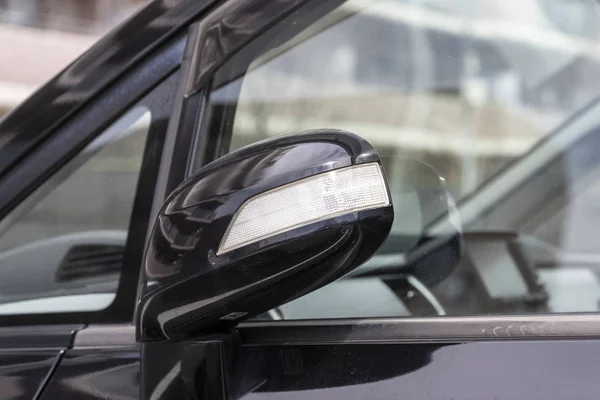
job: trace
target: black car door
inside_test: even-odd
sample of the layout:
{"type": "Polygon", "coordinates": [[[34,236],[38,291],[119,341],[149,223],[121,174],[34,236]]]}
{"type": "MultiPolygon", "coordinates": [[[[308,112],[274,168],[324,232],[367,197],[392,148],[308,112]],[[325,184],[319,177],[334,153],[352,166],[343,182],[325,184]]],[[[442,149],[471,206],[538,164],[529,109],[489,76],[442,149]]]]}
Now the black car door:
{"type": "MultiPolygon", "coordinates": [[[[545,37],[549,59],[561,45],[525,23],[530,36],[506,23],[489,30],[480,22],[491,16],[469,14],[470,21],[456,9],[393,1],[227,1],[190,28],[181,82],[173,126],[180,135],[194,134],[194,145],[184,150],[188,178],[207,163],[255,141],[282,134],[322,128],[345,129],[362,135],[378,149],[391,187],[396,216],[390,239],[374,257],[350,276],[243,323],[225,337],[199,336],[184,342],[142,344],[142,398],[172,398],[186,394],[192,398],[383,399],[408,398],[461,399],[596,398],[599,387],[593,372],[599,365],[598,280],[596,258],[577,258],[580,233],[598,231],[584,221],[596,217],[590,205],[581,205],[599,159],[585,150],[594,144],[593,122],[586,118],[597,106],[593,106],[547,135],[523,116],[530,107],[552,118],[563,115],[544,106],[526,80],[533,78],[526,65],[538,67],[539,38],[545,37]],[[396,250],[397,236],[414,224],[415,204],[396,190],[396,183],[411,175],[406,159],[430,164],[455,195],[463,230],[460,260],[443,256],[430,260],[425,274],[408,274],[405,262],[410,258],[396,250]],[[234,356],[227,355],[228,340],[239,341],[241,351],[234,356]],[[484,97],[498,89],[496,101],[484,97]]],[[[445,217],[420,211],[426,236],[442,231],[445,217]]],[[[549,78],[543,85],[561,91],[559,83],[549,78]]],[[[586,254],[597,254],[599,248],[592,244],[585,248],[586,254]]],[[[573,106],[560,103],[561,111],[573,106]]],[[[496,9],[499,20],[507,16],[496,9]]]]}
{"type": "Polygon", "coordinates": [[[185,40],[177,30],[190,16],[201,11],[207,3],[184,8],[153,3],[129,22],[117,28],[8,115],[0,123],[0,310],[0,396],[5,399],[72,398],[122,392],[133,397],[138,391],[139,350],[137,345],[117,346],[119,336],[109,329],[101,346],[88,345],[88,358],[72,352],[75,335],[91,324],[131,324],[145,239],[153,210],[160,163],[163,157],[170,161],[170,154],[163,151],[185,40]],[[133,368],[129,376],[127,368],[119,368],[121,385],[95,388],[81,377],[94,371],[84,363],[107,369],[124,364],[133,368]],[[71,373],[70,379],[53,382],[52,378],[60,378],[63,370],[71,373]],[[107,346],[114,348],[112,353],[102,354],[107,346]],[[170,21],[156,26],[161,17],[170,21]],[[76,369],[68,369],[75,357],[76,369]]]}

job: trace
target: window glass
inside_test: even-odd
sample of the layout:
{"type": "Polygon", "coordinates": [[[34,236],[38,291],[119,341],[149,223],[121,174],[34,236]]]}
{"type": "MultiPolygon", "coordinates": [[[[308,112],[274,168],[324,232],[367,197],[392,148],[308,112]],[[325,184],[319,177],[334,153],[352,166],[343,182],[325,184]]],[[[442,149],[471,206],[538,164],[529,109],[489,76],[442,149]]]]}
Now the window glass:
{"type": "MultiPolygon", "coordinates": [[[[371,142],[380,154],[396,205],[394,228],[388,243],[369,263],[397,267],[403,260],[390,244],[406,216],[395,190],[410,171],[405,165],[408,158],[429,164],[446,182],[457,203],[465,240],[460,263],[436,285],[424,285],[401,276],[396,283],[376,278],[342,280],[281,308],[283,318],[299,318],[554,312],[598,312],[600,305],[600,250],[596,238],[600,237],[600,152],[600,107],[594,100],[600,92],[599,7],[596,2],[555,0],[413,1],[348,1],[307,27],[284,44],[255,56],[243,78],[215,84],[211,96],[212,107],[232,110],[211,115],[229,120],[216,126],[231,126],[231,151],[267,137],[316,128],[345,129],[359,134],[371,142]],[[361,306],[355,307],[359,293],[361,306]]],[[[444,220],[432,218],[424,235],[439,232],[444,220]]],[[[226,70],[241,61],[235,58],[220,72],[227,77],[226,70]]],[[[278,31],[265,32],[263,41],[278,31]]],[[[431,274],[444,267],[432,265],[431,274]]]]}
{"type": "Polygon", "coordinates": [[[106,308],[114,299],[121,269],[129,225],[151,113],[141,106],[131,110],[90,143],[85,149],[49,179],[0,222],[0,314],[41,313],[73,311],[94,311],[106,308]]]}

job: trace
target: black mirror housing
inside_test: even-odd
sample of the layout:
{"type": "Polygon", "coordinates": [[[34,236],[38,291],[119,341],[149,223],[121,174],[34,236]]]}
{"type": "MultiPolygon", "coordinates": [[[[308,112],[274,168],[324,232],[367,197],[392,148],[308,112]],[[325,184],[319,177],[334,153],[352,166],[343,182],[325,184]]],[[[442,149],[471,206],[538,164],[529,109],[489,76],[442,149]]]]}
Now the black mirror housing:
{"type": "Polygon", "coordinates": [[[179,340],[198,334],[230,328],[241,320],[257,315],[318,288],[348,273],[372,256],[388,236],[393,222],[393,205],[378,154],[368,142],[353,133],[327,129],[282,136],[256,143],[233,152],[205,166],[171,194],[160,211],[153,228],[144,260],[143,279],[136,314],[137,339],[141,341],[179,340]]]}

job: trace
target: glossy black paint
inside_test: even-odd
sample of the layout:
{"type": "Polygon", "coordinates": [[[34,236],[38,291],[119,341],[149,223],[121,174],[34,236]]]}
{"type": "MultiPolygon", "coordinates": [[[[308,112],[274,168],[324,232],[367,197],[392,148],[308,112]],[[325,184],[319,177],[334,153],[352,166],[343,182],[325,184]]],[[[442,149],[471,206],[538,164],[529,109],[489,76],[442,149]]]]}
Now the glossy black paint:
{"type": "Polygon", "coordinates": [[[64,354],[59,367],[53,375],[39,399],[71,399],[75,400],[90,399],[136,399],[139,395],[139,376],[140,366],[139,359],[140,355],[138,346],[124,348],[111,348],[79,349],[69,350],[64,354]]]}
{"type": "MultiPolygon", "coordinates": [[[[183,37],[175,39],[146,58],[142,63],[127,71],[125,75],[101,94],[92,99],[81,110],[48,134],[47,138],[27,152],[27,156],[22,158],[11,167],[9,173],[0,176],[0,210],[0,219],[4,216],[36,188],[39,183],[47,179],[80,151],[111,123],[163,81],[175,72],[180,63],[184,45],[183,37]]],[[[0,138],[8,132],[5,124],[9,116],[0,121],[0,138]]],[[[27,101],[17,108],[13,112],[20,110],[22,106],[26,105],[27,101]]],[[[44,110],[45,104],[38,103],[39,108],[44,110]]]]}
{"type": "Polygon", "coordinates": [[[54,326],[45,326],[0,328],[0,399],[30,399],[35,398],[36,394],[40,393],[53,371],[56,367],[64,349],[71,344],[76,331],[83,327],[78,325],[58,325],[54,326]]]}
{"type": "Polygon", "coordinates": [[[181,344],[181,375],[186,393],[195,395],[201,399],[228,399],[235,398],[238,388],[233,385],[241,354],[241,343],[238,333],[234,332],[208,337],[201,342],[181,344]]]}
{"type": "Polygon", "coordinates": [[[16,348],[12,350],[0,350],[0,398],[13,400],[27,400],[35,398],[36,393],[39,393],[46,379],[50,374],[57,361],[60,356],[59,351],[46,349],[44,350],[20,349],[16,348]]]}
{"type": "Polygon", "coordinates": [[[194,77],[188,81],[185,92],[186,96],[192,95],[202,88],[224,61],[246,44],[258,33],[263,31],[284,16],[310,0],[241,0],[232,2],[227,2],[213,12],[205,19],[201,21],[196,46],[198,46],[191,60],[191,71],[194,77]]]}
{"type": "MultiPolygon", "coordinates": [[[[143,382],[156,387],[157,382],[167,382],[159,390],[142,391],[142,399],[192,398],[197,399],[312,399],[434,399],[509,399],[513,400],[550,399],[596,399],[600,388],[600,382],[594,377],[600,365],[600,348],[597,341],[524,340],[497,339],[490,342],[444,342],[410,343],[380,342],[375,339],[366,339],[361,343],[319,343],[304,345],[293,342],[277,345],[258,343],[242,346],[239,353],[232,357],[225,383],[219,388],[227,388],[230,397],[207,396],[206,365],[196,353],[197,369],[196,382],[190,385],[191,364],[177,363],[160,377],[143,382]],[[168,392],[168,396],[155,395],[168,392]]],[[[169,354],[178,354],[183,361],[206,343],[182,343],[143,343],[143,348],[169,344],[169,354]]],[[[163,351],[144,351],[144,364],[161,365],[163,351]]]]}
{"type": "Polygon", "coordinates": [[[589,399],[597,398],[600,384],[593,376],[600,365],[598,348],[589,342],[499,342],[495,343],[435,344],[366,344],[307,346],[280,346],[246,349],[241,366],[242,378],[256,382],[257,386],[245,399],[405,399],[480,399],[485,398],[522,400],[539,398],[558,399],[568,398],[589,399]],[[267,372],[261,376],[261,370],[267,372]]]}
{"type": "MultiPolygon", "coordinates": [[[[252,399],[421,399],[538,399],[597,399],[600,387],[596,372],[600,366],[600,328],[596,316],[555,316],[386,320],[365,322],[321,321],[321,327],[278,324],[247,324],[239,327],[243,344],[240,358],[230,365],[237,369],[226,377],[236,390],[234,396],[252,399]]],[[[0,330],[0,398],[91,399],[119,399],[138,398],[139,388],[139,352],[137,346],[109,348],[101,346],[69,350],[40,397],[35,394],[61,357],[57,349],[44,350],[40,347],[68,346],[72,340],[66,330],[43,327],[33,331],[0,330]]],[[[108,83],[141,57],[129,58],[137,49],[124,45],[139,38],[136,24],[117,29],[121,34],[116,39],[125,49],[102,42],[109,55],[98,64],[105,76],[97,80],[92,67],[71,75],[65,71],[5,120],[0,129],[0,138],[9,137],[11,152],[7,158],[0,157],[0,176],[39,142],[50,137],[67,118],[94,99],[94,94],[105,89],[108,83]],[[66,77],[77,78],[69,82],[66,77]]],[[[206,398],[207,381],[193,380],[189,372],[195,362],[205,377],[206,365],[195,351],[185,353],[193,343],[144,343],[143,348],[145,378],[141,393],[143,399],[206,398]],[[182,373],[182,361],[187,367],[186,374],[182,373]]],[[[157,1],[133,20],[147,20],[150,26],[140,31],[166,34],[154,38],[163,38],[174,32],[209,1],[157,1]],[[176,8],[181,14],[162,13],[176,8]]],[[[94,341],[111,344],[112,332],[102,332],[94,341]]],[[[103,52],[99,51],[82,57],[92,66],[103,52]]],[[[148,39],[146,50],[154,47],[153,39],[148,39]]]]}
{"type": "Polygon", "coordinates": [[[181,64],[186,76],[178,95],[184,100],[173,111],[178,116],[174,122],[177,126],[177,136],[182,138],[182,154],[188,154],[187,177],[204,165],[228,153],[232,126],[224,117],[235,112],[235,103],[222,108],[210,103],[210,92],[228,82],[240,78],[257,55],[286,42],[317,19],[333,9],[346,0],[315,1],[311,0],[236,0],[225,2],[222,6],[207,14],[204,19],[192,25],[189,32],[188,41],[189,53],[181,64]],[[261,36],[265,29],[273,27],[265,39],[261,36]],[[191,147],[187,139],[191,134],[194,139],[191,147]]]}
{"type": "Polygon", "coordinates": [[[0,177],[12,165],[42,141],[51,135],[56,128],[118,79],[137,65],[147,56],[176,35],[192,20],[214,4],[215,0],[161,0],[152,2],[128,20],[112,31],[2,120],[0,127],[0,138],[3,144],[0,150],[0,177]]]}
{"type": "Polygon", "coordinates": [[[327,171],[358,164],[380,162],[377,153],[363,138],[347,132],[334,130],[316,130],[271,139],[238,150],[208,165],[183,184],[169,197],[159,215],[151,236],[144,264],[145,275],[137,314],[139,339],[146,341],[189,337],[193,332],[233,325],[240,319],[250,317],[318,288],[350,271],[371,256],[387,237],[393,220],[393,206],[352,213],[295,229],[221,255],[216,253],[220,243],[233,216],[245,201],[258,194],[297,180],[327,171]],[[228,317],[235,312],[236,318],[228,317]]]}
{"type": "Polygon", "coordinates": [[[143,107],[151,113],[151,119],[141,166],[142,176],[136,189],[125,252],[123,266],[115,299],[109,307],[97,312],[74,312],[47,314],[41,313],[37,314],[5,315],[0,318],[0,326],[85,323],[90,321],[99,322],[124,322],[132,320],[135,306],[135,293],[139,283],[140,266],[150,223],[152,203],[165,137],[176,85],[178,81],[178,72],[173,70],[181,58],[183,44],[180,39],[169,48],[149,60],[150,64],[131,71],[127,82],[104,93],[102,97],[76,116],[57,133],[57,138],[45,142],[31,153],[31,159],[23,160],[4,179],[0,179],[0,215],[20,200],[15,191],[24,195],[33,190],[45,179],[77,153],[81,145],[85,145],[106,127],[112,117],[120,115],[131,106],[143,107]],[[129,104],[131,93],[127,93],[128,84],[140,84],[145,81],[144,85],[149,85],[151,91],[133,104],[129,104]]]}
{"type": "Polygon", "coordinates": [[[140,400],[148,399],[157,400],[165,400],[182,398],[186,398],[186,390],[185,385],[181,371],[182,359],[181,342],[151,342],[151,343],[141,343],[141,355],[142,359],[141,368],[141,375],[140,400]],[[155,363],[160,359],[160,363],[155,363]]]}
{"type": "MultiPolygon", "coordinates": [[[[541,398],[554,399],[596,399],[600,384],[594,375],[600,365],[600,323],[594,315],[569,316],[538,315],[528,317],[500,316],[456,318],[385,319],[374,321],[297,321],[262,323],[242,323],[238,329],[242,347],[238,354],[231,357],[233,369],[227,372],[227,383],[236,395],[230,398],[259,399],[331,399],[335,398],[368,399],[477,399],[488,398],[526,400],[541,398]]],[[[124,384],[108,398],[128,398],[127,394],[141,390],[141,399],[207,398],[190,393],[189,371],[181,372],[194,364],[202,369],[201,357],[188,357],[203,343],[212,343],[210,336],[183,342],[151,342],[142,344],[142,380],[116,378],[124,384]]],[[[133,362],[137,354],[132,346],[134,326],[117,329],[123,339],[131,338],[110,349],[102,348],[102,336],[115,335],[110,329],[99,326],[91,328],[86,340],[74,340],[75,347],[71,352],[81,355],[102,354],[110,363],[128,353],[123,363],[133,362]]],[[[73,393],[53,380],[49,386],[56,390],[45,399],[66,398],[73,393]]],[[[85,367],[88,374],[103,373],[108,368],[101,362],[91,362],[85,367]]],[[[61,374],[61,381],[80,374],[76,368],[61,374]]],[[[104,394],[110,385],[108,379],[95,387],[104,394]]],[[[196,382],[197,391],[204,388],[196,382]]]]}

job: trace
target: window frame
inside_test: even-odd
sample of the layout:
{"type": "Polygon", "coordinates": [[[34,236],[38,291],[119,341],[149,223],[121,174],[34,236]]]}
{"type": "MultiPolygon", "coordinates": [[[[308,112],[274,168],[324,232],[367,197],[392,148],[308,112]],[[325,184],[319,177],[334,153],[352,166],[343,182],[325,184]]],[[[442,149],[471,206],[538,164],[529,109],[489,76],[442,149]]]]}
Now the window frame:
{"type": "MultiPolygon", "coordinates": [[[[69,118],[64,124],[48,133],[48,138],[34,148],[21,160],[0,177],[0,221],[16,207],[84,149],[90,142],[103,133],[105,129],[126,113],[137,106],[143,106],[151,113],[151,119],[140,168],[140,174],[135,191],[132,213],[130,218],[123,265],[115,297],[110,306],[100,311],[5,315],[0,318],[0,326],[87,323],[117,323],[132,322],[141,263],[148,229],[150,225],[157,176],[170,113],[175,95],[185,38],[180,35],[164,45],[137,66],[131,69],[100,95],[95,97],[83,108],[69,118]]],[[[50,84],[40,90],[52,89],[50,84]]],[[[38,103],[38,107],[43,108],[44,104],[38,103]]]]}
{"type": "MultiPolygon", "coordinates": [[[[242,341],[251,345],[260,345],[282,343],[289,344],[358,343],[420,341],[441,341],[503,339],[519,340],[528,339],[600,338],[600,313],[562,313],[558,314],[524,314],[479,316],[475,315],[392,318],[327,319],[299,321],[245,322],[238,325],[242,341]]],[[[185,81],[179,95],[185,97],[179,106],[181,118],[177,123],[179,127],[194,128],[194,151],[188,150],[186,176],[193,174],[194,170],[227,153],[227,146],[231,139],[230,130],[220,131],[210,124],[210,90],[215,80],[231,79],[236,73],[222,75],[221,67],[234,57],[249,51],[264,50],[265,46],[275,46],[274,41],[262,44],[257,39],[265,32],[296,12],[302,12],[315,14],[344,1],[332,0],[321,2],[310,0],[282,0],[272,7],[257,0],[229,0],[198,24],[193,25],[188,42],[188,56],[183,65],[185,81]],[[240,22],[225,33],[217,28],[229,18],[240,22]],[[209,47],[215,42],[227,43],[229,47],[220,48],[218,53],[209,47]],[[250,9],[255,8],[252,18],[242,18],[246,7],[250,9]],[[282,10],[285,5],[292,5],[290,9],[282,10]],[[203,62],[199,62],[201,57],[209,58],[203,62]]],[[[245,72],[250,63],[238,65],[234,68],[245,72]]],[[[289,29],[275,41],[286,41],[285,34],[290,34],[289,29]]],[[[295,24],[291,31],[305,29],[301,24],[295,24]]]]}

